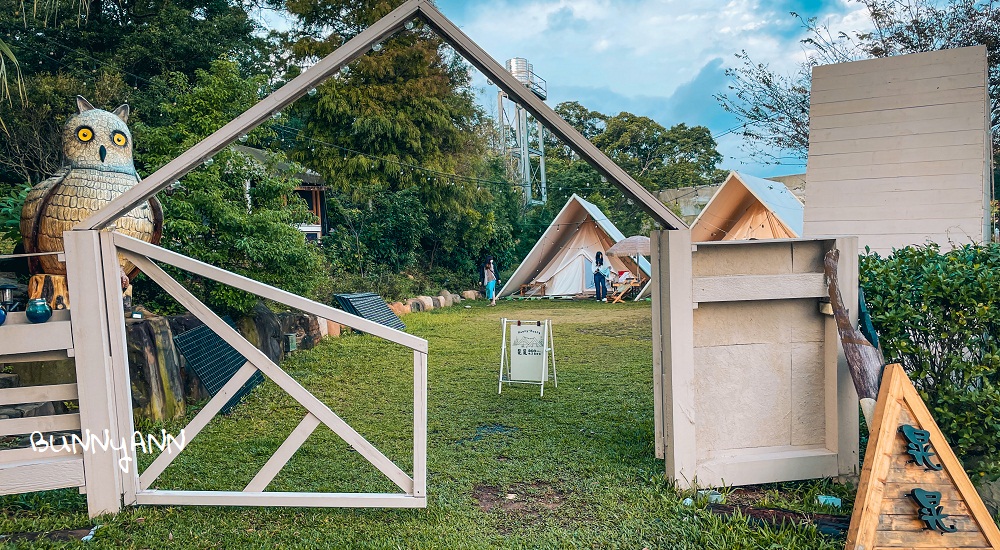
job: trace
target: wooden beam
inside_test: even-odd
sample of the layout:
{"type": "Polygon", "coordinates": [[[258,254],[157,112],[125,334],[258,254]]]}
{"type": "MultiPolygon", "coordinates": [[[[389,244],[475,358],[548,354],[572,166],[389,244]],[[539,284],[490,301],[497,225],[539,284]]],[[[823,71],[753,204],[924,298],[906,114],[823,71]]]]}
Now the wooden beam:
{"type": "Polygon", "coordinates": [[[823,273],[800,273],[796,274],[720,276],[710,277],[697,277],[693,279],[693,301],[697,303],[787,299],[823,297],[828,294],[823,273]]]}
{"type": "MultiPolygon", "coordinates": [[[[112,232],[100,232],[99,239],[102,257],[104,261],[103,279],[105,305],[108,316],[108,326],[110,361],[109,375],[114,395],[116,422],[122,434],[130,441],[134,439],[135,426],[133,417],[132,394],[124,312],[123,295],[121,291],[121,270],[112,232]]],[[[123,470],[119,476],[124,504],[134,504],[136,491],[138,487],[138,463],[135,446],[130,446],[120,452],[131,458],[133,467],[123,470]]]]}
{"type": "Polygon", "coordinates": [[[66,414],[22,418],[4,419],[0,420],[0,436],[23,434],[29,434],[35,431],[42,432],[80,430],[80,415],[76,413],[66,414]]]}
{"type": "MultiPolygon", "coordinates": [[[[102,437],[106,429],[109,439],[120,442],[122,437],[118,423],[116,396],[113,383],[109,314],[105,292],[119,292],[119,284],[107,289],[104,283],[104,268],[113,262],[115,274],[119,271],[117,257],[104,259],[98,231],[77,232],[68,230],[64,235],[68,287],[73,299],[73,314],[72,331],[76,356],[75,361],[79,397],[80,425],[83,432],[102,437]]],[[[84,463],[88,508],[91,517],[107,513],[118,513],[121,509],[122,482],[119,461],[124,456],[120,449],[99,447],[84,454],[84,463]]],[[[114,313],[117,319],[124,314],[119,311],[114,313]]],[[[132,427],[128,426],[129,434],[130,440],[132,427]]],[[[131,406],[125,402],[120,406],[131,406]]]]}
{"type": "Polygon", "coordinates": [[[266,463],[245,488],[243,492],[251,493],[264,491],[269,484],[313,432],[320,424],[320,419],[308,412],[303,419],[279,447],[266,463]]]}
{"type": "Polygon", "coordinates": [[[414,435],[413,448],[414,457],[413,464],[413,495],[417,497],[426,497],[427,428],[427,353],[414,351],[414,421],[413,431],[414,435]]]}
{"type": "Polygon", "coordinates": [[[221,150],[271,117],[273,113],[282,110],[355,59],[366,53],[372,45],[397,32],[417,11],[418,6],[427,0],[409,0],[348,41],[310,68],[162,167],[141,182],[112,201],[106,206],[76,226],[74,230],[102,229],[196,167],[221,150]]]}
{"type": "Polygon", "coordinates": [[[142,491],[137,494],[138,504],[159,505],[253,506],[310,507],[369,507],[392,508],[426,508],[426,498],[400,494],[362,493],[325,493],[271,492],[249,493],[235,491],[177,491],[155,490],[153,491],[142,491]]]}
{"type": "MultiPolygon", "coordinates": [[[[343,311],[290,293],[224,270],[185,256],[125,235],[114,233],[114,242],[120,249],[142,255],[144,257],[163,262],[187,271],[289,306],[324,319],[330,320],[407,347],[416,351],[427,352],[427,344],[426,340],[343,311]]],[[[135,254],[126,254],[131,258],[135,254]]]]}
{"type": "MultiPolygon", "coordinates": [[[[57,457],[80,455],[85,452],[80,445],[72,446],[75,441],[71,436],[65,436],[67,445],[63,445],[63,436],[56,437],[52,435],[52,442],[56,445],[53,447],[42,448],[40,444],[35,448],[29,447],[0,450],[0,468],[17,466],[16,463],[35,462],[57,457]]],[[[46,445],[49,440],[46,437],[46,445]]]]}
{"type": "Polygon", "coordinates": [[[15,494],[71,487],[79,487],[84,485],[84,470],[82,457],[76,456],[68,456],[22,463],[18,465],[10,465],[0,468],[0,495],[15,494]]]}
{"type": "MultiPolygon", "coordinates": [[[[258,370],[248,361],[240,368],[220,390],[196,415],[182,430],[184,434],[185,445],[196,437],[250,378],[258,370]]],[[[139,477],[138,491],[145,490],[149,488],[161,474],[180,453],[170,452],[161,452],[139,477]]]]}
{"type": "MultiPolygon", "coordinates": [[[[52,401],[66,401],[78,399],[77,385],[74,383],[69,384],[64,384],[40,386],[34,386],[0,389],[0,405],[30,403],[52,401]]],[[[6,358],[2,359],[5,363],[6,358]]]]}
{"type": "Polygon", "coordinates": [[[39,324],[28,322],[24,312],[13,312],[9,314],[0,334],[0,350],[3,350],[3,355],[25,354],[73,349],[73,340],[70,321],[70,310],[56,310],[47,322],[39,324]]]}
{"type": "Polygon", "coordinates": [[[658,222],[668,229],[687,228],[686,224],[661,202],[524,86],[439,11],[427,0],[409,0],[334,51],[318,63],[176,158],[73,229],[97,229],[106,227],[113,221],[184,175],[204,161],[265,121],[275,112],[279,111],[331,76],[343,66],[366,53],[371,46],[400,30],[408,19],[417,14],[463,57],[483,73],[593,166],[596,170],[621,189],[626,196],[633,199],[658,222]]]}
{"type": "Polygon", "coordinates": [[[663,417],[666,475],[685,488],[696,482],[698,458],[697,451],[696,397],[692,297],[692,275],[691,230],[654,232],[658,236],[659,286],[655,295],[659,295],[659,307],[653,312],[660,317],[663,406],[662,411],[663,417]]]}

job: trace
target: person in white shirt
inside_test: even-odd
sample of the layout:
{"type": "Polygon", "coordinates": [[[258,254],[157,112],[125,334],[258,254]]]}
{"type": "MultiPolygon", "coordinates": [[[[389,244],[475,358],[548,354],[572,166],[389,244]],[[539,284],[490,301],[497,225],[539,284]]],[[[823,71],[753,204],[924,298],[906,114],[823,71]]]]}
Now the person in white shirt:
{"type": "Polygon", "coordinates": [[[602,252],[598,251],[595,256],[594,267],[594,277],[596,293],[596,300],[606,302],[607,300],[607,280],[610,275],[611,269],[610,262],[606,261],[602,252]]]}

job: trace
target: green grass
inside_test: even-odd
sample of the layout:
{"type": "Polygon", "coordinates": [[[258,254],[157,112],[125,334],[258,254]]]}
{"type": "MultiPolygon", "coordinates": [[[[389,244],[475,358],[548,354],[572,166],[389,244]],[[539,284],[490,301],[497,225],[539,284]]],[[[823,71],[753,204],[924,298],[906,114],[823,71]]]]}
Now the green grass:
{"type": "MultiPolygon", "coordinates": [[[[158,507],[132,507],[117,516],[88,520],[84,499],[71,490],[0,498],[0,533],[101,526],[89,548],[576,548],[841,548],[843,543],[825,539],[811,527],[753,528],[742,518],[722,519],[699,507],[682,506],[683,497],[663,479],[663,461],[655,459],[653,443],[650,304],[609,305],[594,302],[502,302],[494,309],[480,303],[406,316],[408,331],[429,340],[428,507],[420,510],[158,507]],[[513,386],[496,395],[501,317],[553,320],[559,388],[547,387],[542,399],[536,386],[513,386]]],[[[351,335],[293,355],[282,367],[407,472],[412,464],[412,352],[369,336],[351,335]]],[[[241,490],[306,413],[271,382],[264,383],[230,416],[217,418],[160,477],[157,488],[241,490]]],[[[337,491],[395,491],[393,485],[322,425],[273,482],[268,490],[337,491]]],[[[853,498],[852,490],[822,480],[764,488],[766,505],[831,513],[813,504],[817,492],[853,498]]],[[[76,546],[80,543],[35,542],[35,546],[76,546]]],[[[176,432],[183,424],[170,422],[166,429],[176,432]]]]}

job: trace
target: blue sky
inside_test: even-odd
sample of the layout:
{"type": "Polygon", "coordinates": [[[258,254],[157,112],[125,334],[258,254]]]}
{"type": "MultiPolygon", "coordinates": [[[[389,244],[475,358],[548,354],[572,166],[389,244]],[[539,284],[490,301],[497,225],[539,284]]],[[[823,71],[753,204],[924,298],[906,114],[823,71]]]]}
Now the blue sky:
{"type": "MultiPolygon", "coordinates": [[[[864,28],[868,20],[862,5],[844,0],[745,0],[437,0],[438,8],[500,63],[511,57],[525,57],[532,63],[534,71],[548,82],[549,106],[574,99],[589,108],[608,114],[626,111],[652,118],[667,128],[681,122],[707,126],[718,136],[740,123],[721,108],[712,95],[726,90],[725,68],[738,64],[734,54],[745,49],[756,62],[765,63],[780,72],[791,74],[806,57],[799,40],[805,35],[798,20],[790,15],[791,11],[826,22],[833,30],[853,31],[864,28]]],[[[802,165],[762,165],[748,157],[738,136],[731,134],[718,137],[719,150],[726,156],[721,168],[743,170],[762,177],[804,172],[802,165]]],[[[486,107],[495,113],[495,89],[479,74],[474,81],[486,107]]]]}

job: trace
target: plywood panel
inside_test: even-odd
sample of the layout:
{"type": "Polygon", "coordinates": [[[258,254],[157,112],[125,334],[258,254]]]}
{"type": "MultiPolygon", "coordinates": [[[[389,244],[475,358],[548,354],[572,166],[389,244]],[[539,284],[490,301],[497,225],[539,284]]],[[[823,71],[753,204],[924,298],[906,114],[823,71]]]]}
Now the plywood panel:
{"type": "Polygon", "coordinates": [[[883,203],[873,206],[855,206],[845,215],[844,211],[835,207],[815,207],[810,218],[812,222],[831,221],[856,221],[886,219],[909,220],[916,218],[935,219],[955,219],[978,207],[978,203],[974,201],[955,204],[944,203],[935,205],[925,204],[908,204],[897,197],[897,202],[902,204],[883,203]]]}
{"type": "MultiPolygon", "coordinates": [[[[981,158],[977,160],[951,160],[931,162],[919,162],[896,164],[873,163],[868,165],[825,168],[809,169],[810,177],[815,178],[809,182],[840,181],[862,179],[873,179],[911,177],[953,176],[981,172],[985,161],[981,158]]],[[[937,179],[943,189],[950,187],[950,181],[937,179]]]]}
{"type": "Polygon", "coordinates": [[[874,126],[839,127],[818,129],[814,132],[810,131],[810,143],[822,141],[915,135],[922,135],[929,136],[926,144],[933,144],[933,136],[940,132],[973,131],[980,131],[985,123],[981,116],[977,114],[970,114],[956,118],[926,121],[917,120],[897,123],[890,123],[874,126]]]}
{"type": "Polygon", "coordinates": [[[825,407],[826,376],[822,342],[808,343],[792,343],[791,348],[791,423],[790,444],[803,446],[816,445],[823,445],[826,440],[825,407]]]}
{"type": "Polygon", "coordinates": [[[694,277],[705,276],[784,274],[793,272],[790,251],[791,244],[787,241],[770,243],[759,243],[751,247],[732,249],[714,242],[697,244],[698,252],[692,256],[694,277]]]}
{"type": "MultiPolygon", "coordinates": [[[[975,86],[974,87],[952,90],[941,90],[917,94],[902,94],[895,96],[896,109],[898,109],[974,101],[981,101],[983,91],[981,87],[975,86]]],[[[866,98],[851,100],[822,102],[818,101],[813,101],[810,107],[810,113],[814,116],[823,116],[880,111],[884,106],[881,98],[866,98]]]]}
{"type": "Polygon", "coordinates": [[[804,219],[804,235],[858,234],[860,245],[881,252],[934,239],[947,250],[950,243],[957,245],[989,239],[985,225],[990,185],[989,126],[985,47],[972,47],[814,68],[813,73],[808,174],[804,219]]]}
{"type": "Polygon", "coordinates": [[[755,343],[823,342],[825,338],[824,320],[823,315],[819,313],[816,300],[803,299],[799,300],[775,300],[760,302],[705,303],[694,311],[694,344],[695,348],[729,345],[735,346],[755,343]]]}
{"type": "Polygon", "coordinates": [[[791,349],[786,343],[705,347],[694,349],[696,401],[697,441],[699,457],[709,452],[736,448],[790,445],[791,391],[791,349]],[[753,376],[734,376],[734,365],[753,376]]]}
{"type": "MultiPolygon", "coordinates": [[[[899,136],[860,138],[855,138],[840,140],[815,141],[810,144],[809,156],[845,153],[876,151],[897,151],[910,148],[921,148],[929,146],[925,135],[904,135],[899,136]]],[[[985,147],[987,142],[985,134],[977,130],[973,131],[962,130],[950,132],[938,132],[934,134],[935,143],[939,146],[966,145],[974,145],[980,147],[985,147]]]]}
{"type": "Polygon", "coordinates": [[[944,104],[903,108],[895,107],[858,113],[847,113],[836,116],[821,116],[811,127],[816,129],[858,127],[879,124],[905,123],[916,120],[931,121],[949,119],[977,114],[983,110],[982,101],[967,101],[958,103],[954,102],[944,104]]]}
{"type": "Polygon", "coordinates": [[[813,155],[810,160],[810,168],[841,168],[853,166],[864,166],[872,164],[905,164],[962,160],[981,160],[982,155],[965,145],[948,146],[938,144],[933,146],[905,148],[888,150],[866,150],[862,152],[821,155],[813,155]]]}
{"type": "Polygon", "coordinates": [[[894,57],[863,60],[850,63],[844,63],[819,66],[814,70],[822,72],[824,78],[836,78],[854,74],[880,73],[889,70],[910,70],[936,64],[945,64],[951,66],[966,63],[982,64],[986,53],[985,48],[977,47],[957,48],[928,52],[915,57],[907,55],[894,57]]]}
{"type": "MultiPolygon", "coordinates": [[[[819,102],[826,102],[852,100],[871,98],[886,98],[890,99],[901,94],[921,93],[945,90],[955,90],[972,88],[978,86],[985,75],[985,71],[981,74],[959,74],[952,76],[929,79],[922,79],[918,78],[907,81],[900,81],[885,83],[878,82],[876,76],[870,79],[872,83],[851,88],[824,90],[814,90],[811,94],[819,102]]],[[[814,72],[814,86],[816,81],[814,72]]]]}

